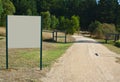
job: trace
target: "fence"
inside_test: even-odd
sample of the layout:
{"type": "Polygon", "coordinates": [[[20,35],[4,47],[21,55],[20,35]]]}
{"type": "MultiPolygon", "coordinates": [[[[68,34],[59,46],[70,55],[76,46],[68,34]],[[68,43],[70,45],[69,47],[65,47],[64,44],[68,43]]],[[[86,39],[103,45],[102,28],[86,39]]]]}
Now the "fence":
{"type": "Polygon", "coordinates": [[[106,34],[105,39],[106,44],[108,41],[109,40],[113,40],[115,42],[120,39],[120,34],[111,33],[107,33],[109,34],[106,34]]]}

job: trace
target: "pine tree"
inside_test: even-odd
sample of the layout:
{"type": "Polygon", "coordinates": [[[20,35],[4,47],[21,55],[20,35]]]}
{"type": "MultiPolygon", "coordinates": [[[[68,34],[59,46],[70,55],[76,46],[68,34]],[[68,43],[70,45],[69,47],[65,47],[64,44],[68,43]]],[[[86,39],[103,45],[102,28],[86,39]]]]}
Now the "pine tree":
{"type": "Polygon", "coordinates": [[[97,11],[98,9],[97,14],[97,20],[99,20],[101,22],[111,23],[115,23],[116,11],[116,9],[118,5],[118,0],[100,0],[98,4],[98,6],[97,11]]]}

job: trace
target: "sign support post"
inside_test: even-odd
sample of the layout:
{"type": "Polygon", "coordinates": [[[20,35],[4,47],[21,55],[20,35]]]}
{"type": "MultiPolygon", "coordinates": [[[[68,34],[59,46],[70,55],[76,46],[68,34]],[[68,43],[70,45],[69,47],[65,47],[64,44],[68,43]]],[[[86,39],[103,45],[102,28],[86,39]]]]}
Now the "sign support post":
{"type": "Polygon", "coordinates": [[[6,15],[6,69],[8,69],[9,65],[9,48],[40,48],[40,70],[42,70],[42,32],[41,17],[39,16],[22,16],[18,15],[16,16],[12,15],[8,15],[7,17],[6,15]],[[24,36],[21,36],[21,31],[22,33],[24,36]],[[30,29],[29,30],[29,31],[26,30],[30,29]]]}
{"type": "MultiPolygon", "coordinates": [[[[40,70],[42,70],[42,29],[43,25],[41,22],[41,28],[40,30],[41,30],[40,35],[41,39],[40,37],[40,70]]],[[[42,23],[42,18],[41,16],[41,21],[42,23]]]]}
{"type": "MultiPolygon", "coordinates": [[[[8,69],[8,21],[6,21],[6,69],[8,69]]],[[[6,20],[8,20],[8,16],[6,16],[6,20]]]]}

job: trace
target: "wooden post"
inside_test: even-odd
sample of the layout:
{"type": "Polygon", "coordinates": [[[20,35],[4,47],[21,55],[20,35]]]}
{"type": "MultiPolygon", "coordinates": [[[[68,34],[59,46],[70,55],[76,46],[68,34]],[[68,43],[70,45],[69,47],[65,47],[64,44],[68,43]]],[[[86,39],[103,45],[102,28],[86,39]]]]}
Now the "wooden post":
{"type": "Polygon", "coordinates": [[[107,43],[108,38],[108,34],[106,34],[105,39],[105,43],[107,43]]]}
{"type": "Polygon", "coordinates": [[[114,42],[116,42],[117,38],[117,34],[114,34],[115,38],[114,36],[114,42]]]}
{"type": "Polygon", "coordinates": [[[117,40],[119,40],[119,34],[117,34],[117,40]]]}
{"type": "Polygon", "coordinates": [[[53,40],[54,42],[54,36],[55,38],[54,34],[54,30],[52,33],[53,40]]]}
{"type": "Polygon", "coordinates": [[[65,44],[67,41],[67,35],[65,30],[65,44]]]}
{"type": "Polygon", "coordinates": [[[120,34],[118,34],[118,41],[120,38],[120,34]]]}
{"type": "Polygon", "coordinates": [[[105,40],[106,44],[107,42],[107,37],[105,40]]]}
{"type": "Polygon", "coordinates": [[[57,30],[56,32],[56,43],[57,41],[57,30]]]}

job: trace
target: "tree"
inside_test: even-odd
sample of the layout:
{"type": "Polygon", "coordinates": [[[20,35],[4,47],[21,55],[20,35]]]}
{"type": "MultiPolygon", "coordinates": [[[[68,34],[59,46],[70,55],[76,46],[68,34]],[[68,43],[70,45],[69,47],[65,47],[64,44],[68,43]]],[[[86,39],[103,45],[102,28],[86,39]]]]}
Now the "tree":
{"type": "Polygon", "coordinates": [[[37,11],[37,7],[36,3],[37,5],[36,0],[28,0],[28,9],[26,10],[30,9],[32,13],[32,15],[38,15],[37,11]]]}
{"type": "MultiPolygon", "coordinates": [[[[80,18],[80,22],[81,30],[88,30],[90,23],[96,20],[100,21],[102,23],[106,22],[107,23],[114,23],[117,27],[118,31],[120,28],[120,10],[120,4],[118,4],[118,0],[97,0],[98,1],[96,4],[96,0],[10,0],[11,1],[12,1],[15,6],[16,10],[15,14],[18,15],[39,15],[38,13],[49,11],[51,14],[52,15],[56,16],[56,18],[60,18],[60,22],[61,20],[61,16],[64,16],[64,23],[66,19],[70,20],[72,15],[79,16],[80,18]]],[[[65,25],[65,24],[62,24],[64,25],[56,28],[58,29],[64,29],[65,25]]],[[[54,28],[54,24],[52,23],[53,24],[52,28],[53,26],[54,28]]],[[[62,23],[63,23],[62,21],[59,25],[62,23]]],[[[50,21],[52,22],[54,21],[50,21]]]]}
{"type": "Polygon", "coordinates": [[[53,29],[57,29],[59,21],[56,17],[57,16],[52,15],[51,18],[51,28],[53,29]]]}
{"type": "Polygon", "coordinates": [[[4,0],[2,1],[3,5],[3,11],[4,9],[3,14],[4,15],[9,15],[7,14],[11,15],[15,13],[15,8],[13,4],[10,0],[4,0]]]}
{"type": "Polygon", "coordinates": [[[96,16],[95,12],[96,14],[96,9],[97,3],[96,5],[96,0],[80,0],[78,10],[78,14],[76,14],[80,17],[81,29],[82,30],[88,30],[89,24],[93,21],[95,21],[96,16]]]}
{"type": "Polygon", "coordinates": [[[0,0],[0,26],[2,21],[1,20],[1,15],[3,12],[3,8],[2,1],[0,0]]]}
{"type": "Polygon", "coordinates": [[[74,15],[74,16],[71,17],[71,19],[66,18],[63,16],[60,17],[59,22],[59,26],[58,30],[65,31],[68,33],[66,34],[74,34],[75,32],[80,30],[80,24],[79,17],[74,15]]]}
{"type": "Polygon", "coordinates": [[[6,19],[6,15],[11,15],[15,13],[15,8],[13,4],[10,0],[2,0],[3,7],[3,11],[1,17],[2,25],[5,25],[6,19]]]}
{"type": "Polygon", "coordinates": [[[28,14],[26,15],[32,15],[32,13],[31,9],[27,9],[26,13],[28,14]]]}
{"type": "Polygon", "coordinates": [[[34,15],[37,15],[38,13],[37,14],[37,9],[36,0],[11,0],[15,6],[16,10],[15,14],[18,15],[30,15],[28,14],[32,15],[30,14],[34,15]]]}
{"type": "Polygon", "coordinates": [[[92,22],[89,26],[88,30],[91,34],[92,36],[95,32],[96,28],[99,28],[101,24],[99,21],[94,21],[96,22],[92,22]]]}
{"type": "Polygon", "coordinates": [[[46,12],[41,12],[41,13],[43,20],[42,24],[44,29],[49,30],[50,28],[51,23],[50,12],[48,11],[46,12]]]}
{"type": "Polygon", "coordinates": [[[80,30],[80,26],[79,23],[80,25],[79,17],[74,15],[71,17],[72,22],[71,20],[72,24],[72,28],[75,30],[72,32],[76,32],[77,30],[78,34],[80,30]]]}
{"type": "Polygon", "coordinates": [[[2,13],[3,12],[3,8],[2,1],[0,0],[0,17],[2,13]]]}
{"type": "Polygon", "coordinates": [[[114,24],[102,23],[98,22],[100,21],[94,21],[96,22],[92,22],[89,26],[89,31],[92,33],[90,34],[95,36],[93,37],[100,38],[105,38],[106,34],[109,33],[116,33],[115,25],[114,24]]]}
{"type": "Polygon", "coordinates": [[[59,19],[59,25],[57,29],[60,30],[65,30],[65,17],[63,16],[62,15],[59,19]]]}
{"type": "Polygon", "coordinates": [[[116,20],[115,24],[117,28],[117,31],[120,32],[120,5],[118,5],[117,10],[116,17],[115,21],[116,20]]]}
{"type": "Polygon", "coordinates": [[[72,21],[70,19],[66,18],[65,21],[65,30],[67,34],[74,34],[75,30],[75,29],[72,25],[72,21]]]}
{"type": "Polygon", "coordinates": [[[97,11],[98,9],[97,13],[98,17],[97,15],[97,20],[99,20],[101,22],[111,23],[115,23],[116,9],[118,5],[118,0],[109,0],[111,1],[107,0],[100,0],[98,4],[98,6],[97,11]]]}

